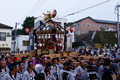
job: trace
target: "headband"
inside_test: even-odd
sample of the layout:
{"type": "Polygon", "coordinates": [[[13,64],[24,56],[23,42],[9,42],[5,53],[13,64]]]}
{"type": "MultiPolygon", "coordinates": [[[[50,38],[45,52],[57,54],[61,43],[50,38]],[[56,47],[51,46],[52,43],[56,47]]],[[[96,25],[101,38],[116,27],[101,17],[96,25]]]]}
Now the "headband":
{"type": "Polygon", "coordinates": [[[15,65],[15,66],[12,67],[15,68],[19,67],[19,65],[15,65]]]}
{"type": "Polygon", "coordinates": [[[31,62],[27,65],[31,65],[35,63],[36,62],[31,62]]]}
{"type": "Polygon", "coordinates": [[[19,66],[24,64],[22,63],[20,63],[19,66]]]}
{"type": "Polygon", "coordinates": [[[17,57],[13,60],[15,62],[16,61],[20,59],[17,57]]]}
{"type": "Polygon", "coordinates": [[[46,66],[46,68],[51,68],[51,66],[46,66]]]}
{"type": "Polygon", "coordinates": [[[46,57],[42,60],[44,61],[48,58],[46,57]]]}
{"type": "Polygon", "coordinates": [[[0,63],[3,62],[7,62],[5,60],[1,60],[0,63]]]}

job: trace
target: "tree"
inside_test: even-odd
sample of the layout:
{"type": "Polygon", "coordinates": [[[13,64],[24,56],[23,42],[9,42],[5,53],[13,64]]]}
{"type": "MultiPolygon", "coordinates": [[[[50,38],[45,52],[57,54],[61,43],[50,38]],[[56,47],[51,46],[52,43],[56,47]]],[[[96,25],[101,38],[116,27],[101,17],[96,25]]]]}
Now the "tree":
{"type": "MultiPolygon", "coordinates": [[[[17,29],[17,35],[16,36],[21,35],[23,35],[23,30],[21,29],[17,29]]],[[[15,38],[15,29],[13,30],[12,31],[12,40],[16,39],[15,38]]]]}
{"type": "Polygon", "coordinates": [[[26,17],[26,18],[23,24],[22,23],[23,29],[22,27],[23,33],[23,35],[28,35],[25,31],[26,28],[29,28],[30,31],[33,27],[34,29],[34,23],[35,17],[26,17]]]}

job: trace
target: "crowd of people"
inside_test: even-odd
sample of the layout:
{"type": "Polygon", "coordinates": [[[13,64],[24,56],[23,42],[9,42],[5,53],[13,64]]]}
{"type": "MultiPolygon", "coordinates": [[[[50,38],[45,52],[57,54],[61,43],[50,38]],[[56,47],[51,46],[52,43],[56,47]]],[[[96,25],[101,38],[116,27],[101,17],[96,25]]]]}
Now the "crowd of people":
{"type": "Polygon", "coordinates": [[[0,80],[113,80],[113,79],[112,75],[115,74],[117,80],[120,80],[120,49],[118,48],[113,47],[109,49],[106,48],[102,49],[104,48],[95,49],[89,48],[85,47],[87,48],[79,48],[77,51],[79,52],[78,56],[73,56],[71,60],[67,57],[61,57],[63,58],[58,57],[51,59],[50,57],[46,57],[40,56],[41,57],[35,56],[30,57],[30,55],[23,57],[20,59],[14,55],[12,54],[6,54],[2,53],[0,59],[0,80]],[[86,60],[83,56],[83,55],[96,57],[94,56],[99,56],[99,58],[97,59],[91,58],[88,60],[86,60]],[[76,62],[78,63],[80,64],[76,64],[76,62]]]}

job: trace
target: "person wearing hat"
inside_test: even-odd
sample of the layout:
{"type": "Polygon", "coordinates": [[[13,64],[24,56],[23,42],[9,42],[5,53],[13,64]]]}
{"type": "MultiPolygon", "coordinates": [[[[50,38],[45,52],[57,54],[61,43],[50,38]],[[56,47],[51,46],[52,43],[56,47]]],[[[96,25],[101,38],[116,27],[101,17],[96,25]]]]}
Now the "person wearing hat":
{"type": "Polygon", "coordinates": [[[7,61],[3,60],[1,61],[0,62],[0,80],[4,79],[4,75],[10,72],[9,71],[9,70],[6,66],[6,62],[7,61]]]}
{"type": "Polygon", "coordinates": [[[35,62],[31,61],[28,61],[28,68],[23,74],[22,80],[36,80],[34,79],[35,75],[35,74],[33,70],[35,69],[35,62]]]}
{"type": "Polygon", "coordinates": [[[44,77],[43,78],[45,79],[41,79],[41,77],[39,77],[39,80],[56,80],[56,79],[52,71],[51,70],[51,64],[50,63],[46,63],[45,68],[43,71],[42,70],[40,74],[38,74],[39,76],[43,75],[44,77]]]}
{"type": "Polygon", "coordinates": [[[20,80],[20,75],[18,73],[19,69],[19,65],[15,63],[14,63],[12,64],[11,64],[9,68],[10,70],[10,72],[5,75],[4,79],[1,80],[20,80]]]}

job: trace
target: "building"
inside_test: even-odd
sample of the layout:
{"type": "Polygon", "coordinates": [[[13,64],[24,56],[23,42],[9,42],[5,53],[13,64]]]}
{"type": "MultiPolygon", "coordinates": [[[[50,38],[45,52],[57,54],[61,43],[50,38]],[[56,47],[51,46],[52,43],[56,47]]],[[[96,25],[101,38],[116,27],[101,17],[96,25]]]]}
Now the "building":
{"type": "Polygon", "coordinates": [[[12,37],[12,29],[14,28],[7,25],[1,24],[0,22],[0,52],[10,52],[11,51],[11,47],[12,37]]]}
{"type": "Polygon", "coordinates": [[[18,51],[23,51],[27,50],[29,43],[29,35],[18,35],[16,38],[16,47],[15,45],[16,49],[15,47],[16,51],[20,52],[18,51]]]}
{"type": "Polygon", "coordinates": [[[74,26],[75,30],[75,34],[79,34],[78,35],[80,34],[87,33],[90,31],[116,31],[116,28],[117,22],[113,21],[102,20],[94,19],[90,17],[86,17],[86,18],[81,19],[77,21],[76,21],[69,25],[69,27],[72,26],[74,26]]]}

